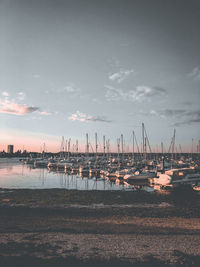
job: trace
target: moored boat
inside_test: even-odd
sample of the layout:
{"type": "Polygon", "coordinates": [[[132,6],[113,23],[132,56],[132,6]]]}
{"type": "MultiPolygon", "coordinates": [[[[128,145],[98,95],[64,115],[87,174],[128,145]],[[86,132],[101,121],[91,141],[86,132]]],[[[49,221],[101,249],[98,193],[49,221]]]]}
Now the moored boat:
{"type": "Polygon", "coordinates": [[[196,185],[200,183],[200,174],[197,169],[193,168],[181,168],[177,169],[171,169],[164,172],[166,173],[162,174],[159,174],[158,177],[152,179],[153,184],[157,184],[166,186],[170,185],[173,186],[184,185],[182,184],[196,185]]]}

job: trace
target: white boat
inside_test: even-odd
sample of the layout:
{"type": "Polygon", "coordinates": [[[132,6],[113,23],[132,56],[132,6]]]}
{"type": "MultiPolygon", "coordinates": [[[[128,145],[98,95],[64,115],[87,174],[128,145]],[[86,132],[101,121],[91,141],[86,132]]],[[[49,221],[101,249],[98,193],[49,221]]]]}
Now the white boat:
{"type": "Polygon", "coordinates": [[[196,169],[192,168],[180,168],[178,169],[171,169],[164,172],[166,173],[162,174],[159,174],[157,178],[153,178],[152,181],[155,185],[156,184],[167,186],[170,185],[174,186],[184,184],[189,184],[194,185],[200,183],[200,174],[196,169]]]}
{"type": "Polygon", "coordinates": [[[116,177],[121,180],[123,179],[125,175],[133,173],[133,170],[131,169],[121,169],[123,170],[116,171],[116,177]]]}
{"type": "Polygon", "coordinates": [[[170,176],[166,174],[159,173],[158,176],[159,177],[153,178],[151,179],[151,183],[155,185],[158,185],[167,186],[171,184],[171,180],[172,180],[171,176],[170,176]]]}
{"type": "Polygon", "coordinates": [[[147,172],[145,171],[141,172],[137,171],[133,174],[129,174],[125,175],[123,179],[125,179],[123,180],[129,184],[135,185],[133,184],[147,185],[149,184],[150,178],[154,177],[155,175],[155,173],[153,172],[147,172]]]}

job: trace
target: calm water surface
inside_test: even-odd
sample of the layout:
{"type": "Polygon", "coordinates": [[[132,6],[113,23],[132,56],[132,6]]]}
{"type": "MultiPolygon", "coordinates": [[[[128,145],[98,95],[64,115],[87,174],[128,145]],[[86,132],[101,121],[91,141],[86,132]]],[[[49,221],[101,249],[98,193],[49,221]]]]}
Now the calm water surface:
{"type": "Polygon", "coordinates": [[[97,178],[88,178],[86,177],[82,178],[77,175],[71,175],[63,173],[55,172],[51,172],[45,168],[33,168],[32,166],[23,164],[18,158],[7,159],[3,158],[4,159],[0,159],[0,188],[6,188],[13,189],[11,188],[32,189],[61,188],[83,190],[125,190],[126,188],[122,185],[117,185],[115,184],[100,178],[96,179],[97,178]]]}

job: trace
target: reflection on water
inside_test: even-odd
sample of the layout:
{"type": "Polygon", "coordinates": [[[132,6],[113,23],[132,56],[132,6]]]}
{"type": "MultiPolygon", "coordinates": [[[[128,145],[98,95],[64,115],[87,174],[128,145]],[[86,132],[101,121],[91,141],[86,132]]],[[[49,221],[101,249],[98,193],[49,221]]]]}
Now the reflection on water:
{"type": "Polygon", "coordinates": [[[93,178],[81,177],[75,174],[71,175],[66,173],[60,172],[52,172],[45,168],[34,168],[28,165],[25,165],[18,160],[20,159],[0,159],[0,188],[38,188],[42,189],[49,188],[61,188],[83,190],[125,190],[124,186],[120,184],[117,185],[111,182],[101,178],[98,178],[92,177],[93,178]]]}

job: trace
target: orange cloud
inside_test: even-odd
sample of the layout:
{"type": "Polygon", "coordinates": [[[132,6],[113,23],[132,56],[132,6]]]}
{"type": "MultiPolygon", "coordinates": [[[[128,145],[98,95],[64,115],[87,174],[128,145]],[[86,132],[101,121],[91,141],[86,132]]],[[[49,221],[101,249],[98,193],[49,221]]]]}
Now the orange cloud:
{"type": "Polygon", "coordinates": [[[38,107],[34,107],[23,104],[19,104],[13,101],[11,101],[6,99],[2,101],[0,99],[0,113],[12,114],[17,115],[23,115],[34,112],[39,110],[39,108],[38,107]]]}

